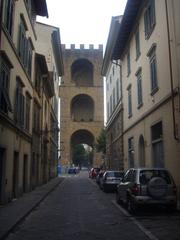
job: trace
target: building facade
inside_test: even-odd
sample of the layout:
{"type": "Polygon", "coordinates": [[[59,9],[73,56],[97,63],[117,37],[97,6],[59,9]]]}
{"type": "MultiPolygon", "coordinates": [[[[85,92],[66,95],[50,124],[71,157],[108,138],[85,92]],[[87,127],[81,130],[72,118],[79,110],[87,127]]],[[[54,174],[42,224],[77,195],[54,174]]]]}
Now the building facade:
{"type": "Polygon", "coordinates": [[[45,182],[49,179],[55,177],[57,174],[57,170],[59,154],[59,118],[59,90],[60,78],[63,73],[63,67],[61,45],[59,28],[52,26],[40,23],[36,23],[37,40],[36,45],[38,53],[43,55],[47,64],[48,74],[43,77],[41,87],[42,94],[40,94],[41,98],[42,106],[41,111],[42,127],[41,131],[42,135],[41,144],[43,146],[42,153],[42,170],[43,174],[42,181],[45,182]]]}
{"type": "Polygon", "coordinates": [[[180,35],[179,23],[180,19],[177,9],[180,9],[180,2],[176,0],[155,1],[153,0],[136,2],[129,0],[127,3],[123,18],[119,29],[119,33],[113,54],[113,59],[120,59],[122,67],[123,104],[124,112],[123,116],[124,162],[125,169],[132,167],[165,167],[170,171],[174,178],[178,187],[178,192],[180,189],[180,173],[179,175],[180,163],[179,159],[180,153],[180,137],[179,133],[180,125],[180,95],[179,91],[180,83],[180,51],[179,47],[180,35]]]}
{"type": "Polygon", "coordinates": [[[102,70],[102,74],[106,79],[106,167],[109,169],[123,170],[123,129],[123,120],[122,97],[122,83],[121,68],[120,61],[112,61],[112,53],[113,47],[117,39],[118,31],[122,16],[112,17],[109,33],[108,39],[103,60],[102,70]]]}
{"type": "Polygon", "coordinates": [[[100,153],[97,153],[94,147],[96,139],[104,126],[103,117],[104,119],[103,98],[103,79],[101,75],[101,69],[103,54],[103,48],[101,44],[98,49],[94,49],[93,45],[89,45],[89,49],[85,49],[83,44],[80,45],[80,49],[76,49],[74,44],[72,44],[70,49],[62,47],[64,68],[64,75],[61,82],[60,89],[60,120],[61,118],[60,127],[61,129],[60,138],[63,145],[63,150],[61,153],[61,161],[63,166],[67,166],[72,164],[72,155],[73,147],[79,144],[86,144],[94,149],[93,165],[97,166],[101,164],[101,158],[100,153]]]}
{"type": "Polygon", "coordinates": [[[0,31],[0,203],[6,203],[33,189],[40,184],[47,182],[49,179],[57,175],[58,147],[58,93],[60,69],[62,65],[61,59],[59,30],[53,26],[47,33],[48,37],[42,40],[36,28],[36,15],[48,17],[47,5],[45,0],[36,1],[22,0],[17,1],[9,0],[1,0],[0,31]],[[49,52],[43,51],[42,46],[49,48],[49,52]],[[53,59],[50,63],[48,56],[53,59]],[[40,40],[40,45],[37,44],[40,40]]]}
{"type": "Polygon", "coordinates": [[[48,16],[46,1],[41,1],[37,3],[36,1],[15,1],[10,0],[6,1],[1,1],[1,31],[0,62],[0,177],[0,199],[1,203],[5,203],[9,201],[13,198],[19,197],[22,193],[31,190],[31,172],[30,170],[32,166],[31,157],[32,129],[33,95],[33,84],[35,53],[35,49],[36,35],[34,25],[35,25],[36,15],[44,16],[48,16]]]}

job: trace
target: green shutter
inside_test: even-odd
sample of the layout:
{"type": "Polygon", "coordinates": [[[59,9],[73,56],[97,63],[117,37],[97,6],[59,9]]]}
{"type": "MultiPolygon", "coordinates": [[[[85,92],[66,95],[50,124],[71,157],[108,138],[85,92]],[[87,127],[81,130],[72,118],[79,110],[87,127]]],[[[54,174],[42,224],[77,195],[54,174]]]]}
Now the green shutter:
{"type": "Polygon", "coordinates": [[[21,46],[22,42],[22,26],[20,22],[19,29],[19,35],[18,48],[18,52],[21,59],[22,56],[22,44],[21,46]]]}
{"type": "Polygon", "coordinates": [[[145,33],[145,37],[147,37],[148,33],[148,25],[147,27],[148,24],[147,23],[148,19],[147,14],[147,10],[144,15],[144,25],[145,33]]]}

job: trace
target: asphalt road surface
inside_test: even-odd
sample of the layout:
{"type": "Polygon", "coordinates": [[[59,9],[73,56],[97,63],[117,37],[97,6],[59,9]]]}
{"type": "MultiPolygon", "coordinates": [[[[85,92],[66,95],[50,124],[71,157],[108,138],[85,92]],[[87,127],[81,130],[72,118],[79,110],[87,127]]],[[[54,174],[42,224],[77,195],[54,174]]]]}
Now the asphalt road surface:
{"type": "Polygon", "coordinates": [[[8,236],[7,240],[73,240],[149,240],[180,240],[180,215],[178,212],[174,214],[169,215],[163,211],[158,212],[154,210],[150,211],[142,212],[137,216],[130,216],[125,209],[115,203],[115,197],[113,193],[105,193],[101,191],[95,181],[88,178],[87,172],[82,172],[76,175],[70,175],[26,218],[25,221],[18,226],[13,233],[8,236]]]}

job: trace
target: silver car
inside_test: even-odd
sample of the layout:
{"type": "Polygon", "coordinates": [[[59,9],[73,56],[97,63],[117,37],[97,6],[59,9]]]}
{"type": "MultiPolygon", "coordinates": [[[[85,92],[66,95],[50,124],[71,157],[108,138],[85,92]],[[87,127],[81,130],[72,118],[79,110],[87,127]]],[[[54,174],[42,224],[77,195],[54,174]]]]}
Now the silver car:
{"type": "Polygon", "coordinates": [[[109,190],[110,191],[116,191],[118,183],[122,180],[124,173],[123,171],[105,171],[102,178],[100,178],[100,187],[104,192],[105,190],[105,192],[109,190]]]}
{"type": "Polygon", "coordinates": [[[127,207],[130,212],[135,212],[139,206],[146,205],[162,205],[166,206],[170,210],[175,210],[177,205],[177,191],[176,186],[172,177],[166,169],[162,168],[132,168],[126,172],[124,177],[117,187],[116,198],[117,203],[124,203],[127,207]]]}

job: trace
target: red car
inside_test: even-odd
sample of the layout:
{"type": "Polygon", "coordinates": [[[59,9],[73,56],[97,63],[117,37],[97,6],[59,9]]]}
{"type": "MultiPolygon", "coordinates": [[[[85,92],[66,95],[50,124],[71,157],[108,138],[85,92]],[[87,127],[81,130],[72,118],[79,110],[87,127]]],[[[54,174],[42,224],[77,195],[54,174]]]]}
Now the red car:
{"type": "Polygon", "coordinates": [[[100,168],[96,167],[95,167],[91,168],[91,170],[89,172],[89,178],[92,178],[93,179],[94,177],[95,179],[100,170],[100,168]]]}

